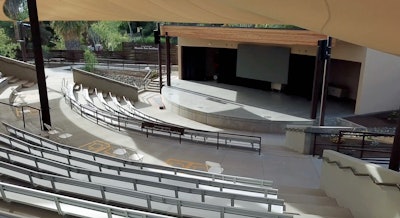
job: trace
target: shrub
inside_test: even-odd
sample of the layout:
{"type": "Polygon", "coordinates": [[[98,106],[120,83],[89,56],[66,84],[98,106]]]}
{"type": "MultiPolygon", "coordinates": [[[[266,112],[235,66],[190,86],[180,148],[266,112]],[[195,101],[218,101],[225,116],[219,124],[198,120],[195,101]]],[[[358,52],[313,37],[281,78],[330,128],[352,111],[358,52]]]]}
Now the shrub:
{"type": "Polygon", "coordinates": [[[85,50],[84,55],[85,65],[84,70],[91,72],[93,72],[96,64],[97,64],[97,59],[94,53],[89,50],[85,50]]]}
{"type": "Polygon", "coordinates": [[[15,58],[16,56],[16,51],[18,47],[19,49],[19,44],[15,43],[13,43],[11,39],[7,36],[4,29],[0,28],[0,55],[5,56],[11,58],[15,58]]]}

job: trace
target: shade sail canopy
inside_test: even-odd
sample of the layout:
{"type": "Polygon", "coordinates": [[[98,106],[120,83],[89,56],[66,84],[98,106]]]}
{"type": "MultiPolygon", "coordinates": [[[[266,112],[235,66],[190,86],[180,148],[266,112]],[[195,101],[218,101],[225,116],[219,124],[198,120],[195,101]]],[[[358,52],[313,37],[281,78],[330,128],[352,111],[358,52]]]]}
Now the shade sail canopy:
{"type": "MultiPolygon", "coordinates": [[[[400,1],[394,0],[388,0],[383,2],[371,0],[356,0],[348,1],[326,0],[245,0],[134,0],[37,0],[39,19],[43,21],[62,20],[109,20],[144,21],[182,22],[205,23],[223,23],[274,24],[291,24],[319,33],[325,34],[341,40],[395,54],[400,55],[400,43],[398,43],[400,32],[398,21],[400,20],[400,1]]],[[[1,11],[0,20],[10,20],[1,11]]],[[[0,0],[2,4],[6,0],[0,0]]]]}

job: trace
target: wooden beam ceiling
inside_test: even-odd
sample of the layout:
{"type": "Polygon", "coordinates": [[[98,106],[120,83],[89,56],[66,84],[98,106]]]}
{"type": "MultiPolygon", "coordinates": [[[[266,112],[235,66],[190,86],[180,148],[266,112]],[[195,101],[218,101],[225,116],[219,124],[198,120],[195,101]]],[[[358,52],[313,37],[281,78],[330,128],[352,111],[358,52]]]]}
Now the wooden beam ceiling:
{"type": "Polygon", "coordinates": [[[161,34],[164,35],[167,31],[169,36],[200,39],[226,41],[246,43],[276,44],[281,45],[294,45],[317,46],[317,40],[326,39],[327,35],[320,34],[305,30],[289,30],[267,29],[236,28],[214,27],[178,26],[161,26],[161,34]]]}

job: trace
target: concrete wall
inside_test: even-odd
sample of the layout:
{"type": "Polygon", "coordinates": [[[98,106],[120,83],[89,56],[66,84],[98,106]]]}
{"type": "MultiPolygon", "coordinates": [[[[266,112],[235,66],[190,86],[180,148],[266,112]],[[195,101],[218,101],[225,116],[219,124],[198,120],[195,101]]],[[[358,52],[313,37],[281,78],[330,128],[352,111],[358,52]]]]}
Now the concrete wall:
{"type": "Polygon", "coordinates": [[[358,91],[356,108],[355,113],[360,114],[371,113],[381,111],[396,110],[399,108],[400,98],[400,88],[399,84],[400,80],[400,57],[371,49],[367,49],[365,61],[362,67],[358,91]]]}
{"type": "MultiPolygon", "coordinates": [[[[396,187],[391,187],[378,185],[373,182],[369,176],[355,176],[351,170],[347,169],[341,169],[334,163],[327,163],[324,159],[321,175],[321,188],[325,191],[327,195],[336,199],[339,205],[350,209],[355,218],[376,218],[381,217],[400,218],[400,190],[396,187]]],[[[359,173],[363,173],[368,174],[375,178],[379,183],[395,183],[400,184],[400,173],[383,168],[377,165],[368,163],[330,150],[325,150],[323,157],[339,163],[343,166],[349,166],[353,168],[359,173]]]]}
{"type": "Polygon", "coordinates": [[[167,90],[163,89],[163,95],[164,103],[169,110],[183,117],[202,123],[212,126],[222,128],[241,130],[246,129],[246,131],[258,132],[279,133],[285,133],[285,129],[287,125],[294,125],[294,123],[298,123],[304,125],[312,125],[313,121],[297,121],[293,122],[289,121],[275,121],[254,119],[250,119],[238,117],[231,117],[218,114],[210,113],[180,105],[173,101],[168,94],[167,90]]]}
{"type": "Polygon", "coordinates": [[[37,78],[35,65],[30,64],[16,60],[1,56],[0,57],[0,72],[5,75],[14,76],[18,78],[23,80],[27,80],[31,82],[37,82],[37,78]]]}
{"type": "Polygon", "coordinates": [[[311,137],[311,134],[307,134],[305,131],[310,126],[292,125],[287,125],[286,129],[285,146],[299,153],[306,154],[311,154],[312,145],[312,141],[313,137],[311,137]]]}
{"type": "Polygon", "coordinates": [[[110,92],[115,95],[120,96],[124,96],[128,98],[133,101],[138,101],[138,88],[121,82],[104,77],[85,71],[77,69],[73,69],[73,79],[76,84],[81,84],[86,87],[95,88],[98,90],[105,92],[110,92]]]}

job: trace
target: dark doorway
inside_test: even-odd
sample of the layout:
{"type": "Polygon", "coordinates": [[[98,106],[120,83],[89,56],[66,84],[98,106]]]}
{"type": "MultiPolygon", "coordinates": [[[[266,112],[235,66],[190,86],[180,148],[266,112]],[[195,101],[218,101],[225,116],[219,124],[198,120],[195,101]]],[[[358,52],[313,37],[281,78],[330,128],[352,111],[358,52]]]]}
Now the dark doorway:
{"type": "Polygon", "coordinates": [[[206,48],[202,47],[183,47],[182,50],[182,79],[187,80],[204,80],[205,78],[206,66],[206,48]]]}
{"type": "Polygon", "coordinates": [[[311,100],[313,84],[315,57],[311,56],[291,54],[290,57],[289,67],[288,82],[283,91],[288,94],[293,95],[304,97],[311,100]]]}
{"type": "Polygon", "coordinates": [[[236,63],[237,53],[236,49],[215,48],[197,47],[182,47],[182,79],[189,80],[196,80],[200,81],[211,80],[217,79],[219,83],[220,82],[234,84],[236,76],[236,63]]]}

